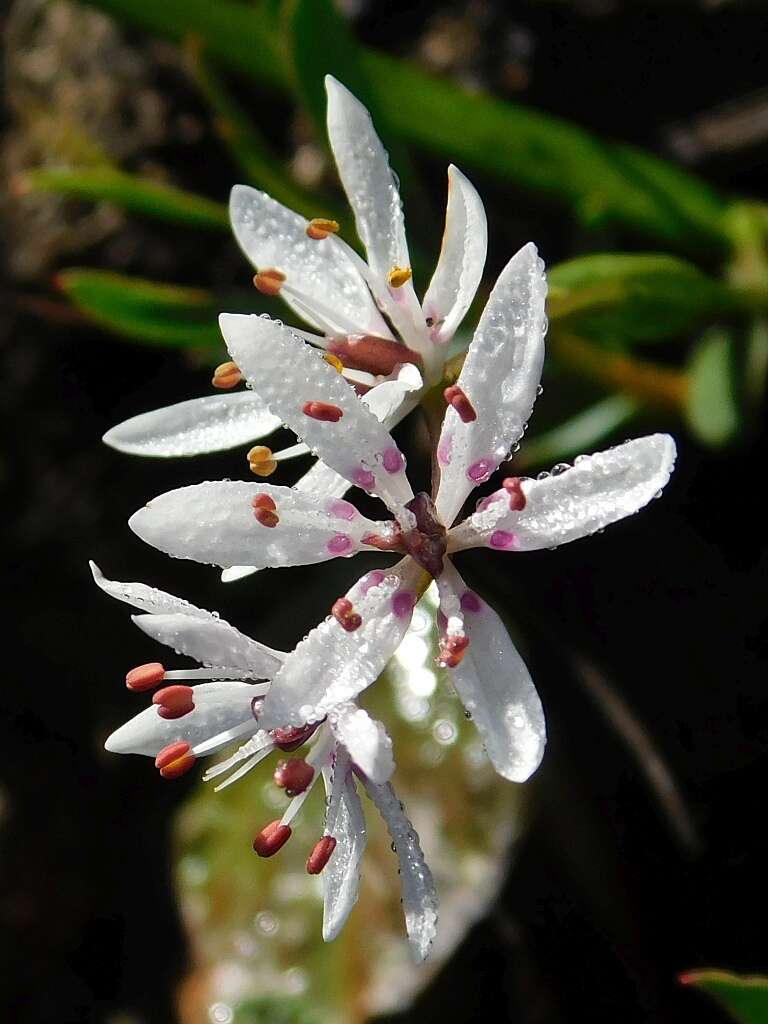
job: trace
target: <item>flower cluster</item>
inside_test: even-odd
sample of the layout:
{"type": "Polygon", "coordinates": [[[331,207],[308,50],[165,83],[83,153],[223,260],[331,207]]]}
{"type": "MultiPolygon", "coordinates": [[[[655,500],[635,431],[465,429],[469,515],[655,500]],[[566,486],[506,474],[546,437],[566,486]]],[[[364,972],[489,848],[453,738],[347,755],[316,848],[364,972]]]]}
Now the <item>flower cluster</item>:
{"type": "Polygon", "coordinates": [[[167,671],[157,662],[128,673],[130,689],[155,690],[151,706],[108,738],[107,749],[151,755],[163,777],[180,776],[200,757],[242,744],[205,774],[222,788],[240,778],[275,751],[309,750],[305,756],[280,760],[273,776],[291,798],[285,813],[255,836],[254,849],[263,857],[276,853],[291,835],[291,823],[316,780],[322,776],[327,794],[324,828],[306,863],[309,873],[323,873],[325,939],[335,936],[355,902],[366,832],[358,788],[363,789],[385,820],[399,857],[407,931],[417,958],[425,957],[436,932],[437,894],[416,835],[390,785],[394,761],[387,731],[355,702],[381,674],[407,632],[416,602],[433,580],[438,588],[439,664],[446,669],[500,776],[524,782],[542,760],[545,738],[544,712],[527,669],[496,612],[461,579],[451,555],[468,548],[487,547],[506,557],[579,539],[639,510],[665,486],[674,465],[675,443],[664,434],[634,440],[533,479],[508,476],[461,521],[456,522],[473,489],[487,482],[517,448],[538,394],[546,331],[544,266],[532,244],[525,245],[505,266],[490,295],[456,379],[445,381],[446,346],[462,319],[481,279],[486,249],[486,222],[479,196],[461,172],[450,167],[446,224],[440,260],[421,304],[414,292],[398,191],[384,151],[365,108],[337,81],[328,79],[328,125],[331,144],[367,255],[367,263],[337,237],[334,221],[304,219],[253,188],[235,187],[231,208],[235,235],[256,269],[255,283],[261,292],[280,295],[317,334],[294,328],[265,316],[222,314],[219,323],[232,360],[218,369],[213,383],[229,388],[244,380],[248,388],[174,406],[124,422],[105,437],[115,448],[155,455],[192,454],[260,439],[281,423],[293,430],[300,442],[281,454],[259,444],[248,452],[254,474],[268,477],[281,459],[310,450],[319,460],[294,488],[247,481],[207,482],[162,493],[133,515],[129,525],[142,539],[171,555],[219,566],[227,579],[272,567],[315,563],[375,550],[394,564],[368,572],[330,606],[330,614],[289,653],[277,652],[245,636],[217,616],[143,585],[107,582],[94,566],[95,581],[108,593],[142,610],[135,623],[154,638],[201,663],[199,669],[167,671]],[[414,493],[390,428],[419,403],[426,391],[444,385],[445,416],[434,447],[432,492],[414,493]],[[343,496],[354,487],[380,498],[392,518],[370,520],[343,496]]]}

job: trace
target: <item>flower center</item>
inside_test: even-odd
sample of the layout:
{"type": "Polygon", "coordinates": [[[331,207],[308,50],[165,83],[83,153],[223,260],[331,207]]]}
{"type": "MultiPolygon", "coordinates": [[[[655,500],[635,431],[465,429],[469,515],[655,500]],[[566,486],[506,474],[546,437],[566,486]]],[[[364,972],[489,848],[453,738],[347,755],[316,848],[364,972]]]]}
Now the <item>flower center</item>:
{"type": "Polygon", "coordinates": [[[413,513],[416,521],[415,527],[402,533],[402,540],[407,551],[415,561],[436,579],[443,572],[443,559],[447,550],[446,530],[437,515],[433,501],[426,493],[421,492],[404,506],[413,513]]]}

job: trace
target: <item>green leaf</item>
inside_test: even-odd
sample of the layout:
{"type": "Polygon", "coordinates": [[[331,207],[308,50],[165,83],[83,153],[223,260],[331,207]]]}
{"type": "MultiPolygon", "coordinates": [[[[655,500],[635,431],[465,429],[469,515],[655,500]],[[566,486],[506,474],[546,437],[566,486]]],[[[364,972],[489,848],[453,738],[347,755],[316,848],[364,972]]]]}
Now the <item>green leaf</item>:
{"type": "Polygon", "coordinates": [[[320,1019],[306,1000],[289,996],[268,996],[248,1000],[237,1006],[234,1013],[233,1024],[320,1024],[320,1019]]]}
{"type": "Polygon", "coordinates": [[[159,219],[197,227],[220,229],[228,228],[227,207],[214,201],[169,185],[153,181],[143,177],[112,169],[39,169],[25,172],[16,178],[19,191],[45,191],[66,194],[93,201],[108,201],[131,212],[135,212],[159,219]]]}
{"type": "Polygon", "coordinates": [[[768,382],[768,319],[764,316],[757,316],[750,327],[747,339],[743,388],[745,400],[751,411],[755,412],[760,409],[763,403],[768,382]]]}
{"type": "Polygon", "coordinates": [[[708,993],[738,1024],[768,1024],[768,977],[738,975],[727,971],[715,969],[689,971],[678,977],[683,985],[689,985],[708,993]]]}
{"type": "Polygon", "coordinates": [[[548,312],[552,322],[561,321],[582,336],[612,348],[636,342],[648,342],[677,336],[716,314],[733,308],[734,303],[727,289],[684,260],[663,254],[619,254],[580,256],[551,268],[548,275],[550,287],[548,312]]]}
{"type": "Polygon", "coordinates": [[[639,411],[640,403],[628,396],[619,394],[608,397],[556,426],[545,433],[527,439],[514,463],[515,469],[544,465],[550,465],[584,452],[589,452],[629,421],[639,411]]]}
{"type": "Polygon", "coordinates": [[[715,447],[724,445],[734,438],[740,424],[740,412],[736,396],[734,365],[734,340],[729,332],[713,328],[704,335],[692,353],[688,367],[689,384],[686,408],[687,421],[692,431],[703,443],[715,447]]]}
{"type": "Polygon", "coordinates": [[[77,308],[93,321],[123,336],[155,345],[188,348],[216,348],[224,347],[216,320],[221,307],[210,292],[200,289],[163,284],[109,272],[73,269],[60,273],[56,279],[56,284],[77,308]]]}

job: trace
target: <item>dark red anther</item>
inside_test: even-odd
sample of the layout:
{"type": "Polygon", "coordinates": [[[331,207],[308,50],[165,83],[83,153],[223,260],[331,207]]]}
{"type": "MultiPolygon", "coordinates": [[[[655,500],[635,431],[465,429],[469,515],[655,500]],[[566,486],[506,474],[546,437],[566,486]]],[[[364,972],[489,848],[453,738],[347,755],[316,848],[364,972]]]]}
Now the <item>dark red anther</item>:
{"type": "Polygon", "coordinates": [[[268,493],[260,493],[253,497],[251,504],[254,509],[259,509],[272,511],[276,511],[276,504],[273,498],[268,493]]]}
{"type": "Polygon", "coordinates": [[[351,601],[346,598],[339,598],[333,605],[331,611],[332,615],[345,631],[352,632],[358,629],[362,623],[362,618],[358,613],[354,612],[354,608],[351,601]]]}
{"type": "Polygon", "coordinates": [[[149,663],[135,667],[126,674],[125,682],[127,688],[133,691],[138,692],[146,691],[157,686],[164,680],[165,674],[164,666],[160,663],[149,663]]]}
{"type": "Polygon", "coordinates": [[[281,825],[279,818],[266,826],[256,835],[253,841],[253,850],[261,857],[271,857],[283,847],[293,833],[288,825],[281,825]]]}
{"type": "Polygon", "coordinates": [[[350,335],[330,339],[327,346],[327,351],[339,357],[345,367],[370,373],[375,376],[391,374],[398,365],[405,363],[412,363],[420,367],[423,359],[418,353],[397,342],[371,335],[350,335]]]}
{"type": "Polygon", "coordinates": [[[307,872],[311,875],[316,875],[322,872],[326,866],[337,845],[337,840],[331,836],[323,836],[315,845],[307,861],[306,866],[307,872]]]}
{"type": "Polygon", "coordinates": [[[171,685],[156,692],[151,701],[157,706],[159,715],[165,719],[177,719],[191,712],[194,708],[194,692],[192,686],[182,685],[171,685]]]}
{"type": "Polygon", "coordinates": [[[309,401],[304,404],[301,411],[307,416],[316,420],[324,422],[338,422],[343,416],[343,410],[339,407],[332,404],[320,401],[309,401]]]}
{"type": "Polygon", "coordinates": [[[190,744],[185,741],[177,741],[166,746],[159,752],[155,760],[155,765],[163,778],[170,779],[178,778],[190,770],[195,762],[196,758],[190,751],[190,744]]]}
{"type": "Polygon", "coordinates": [[[270,735],[276,747],[285,752],[292,752],[305,743],[314,733],[320,723],[315,723],[298,727],[293,727],[277,728],[271,731],[270,735]]]}
{"type": "Polygon", "coordinates": [[[251,502],[254,516],[261,525],[269,528],[273,528],[277,526],[279,522],[279,517],[276,511],[276,504],[273,498],[269,495],[265,493],[261,493],[253,497],[251,502]]]}
{"type": "Polygon", "coordinates": [[[457,385],[452,385],[444,390],[444,396],[446,403],[452,406],[464,423],[473,422],[477,417],[476,412],[469,399],[463,389],[457,385]]]}
{"type": "Polygon", "coordinates": [[[527,499],[522,488],[522,482],[520,478],[514,477],[508,477],[502,481],[502,486],[509,496],[509,508],[513,511],[519,511],[525,508],[527,499]]]}
{"type": "Polygon", "coordinates": [[[462,634],[446,637],[441,640],[439,646],[439,650],[438,663],[441,668],[456,668],[462,661],[470,642],[467,636],[462,634]]]}
{"type": "Polygon", "coordinates": [[[301,794],[308,788],[314,777],[315,769],[302,758],[295,758],[278,762],[273,777],[275,784],[281,788],[285,789],[287,795],[291,797],[301,794]]]}

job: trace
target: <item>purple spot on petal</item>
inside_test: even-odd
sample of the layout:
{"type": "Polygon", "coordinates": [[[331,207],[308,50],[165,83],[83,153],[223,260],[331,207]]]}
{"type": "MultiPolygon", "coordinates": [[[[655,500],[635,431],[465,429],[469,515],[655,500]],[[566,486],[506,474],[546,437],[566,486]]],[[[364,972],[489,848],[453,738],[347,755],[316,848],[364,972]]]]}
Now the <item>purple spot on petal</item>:
{"type": "Polygon", "coordinates": [[[353,548],[353,543],[350,537],[346,534],[338,533],[327,542],[327,549],[331,554],[340,555],[348,552],[353,548]]]}
{"type": "Polygon", "coordinates": [[[437,450],[437,456],[440,464],[446,466],[450,464],[453,450],[453,435],[447,432],[440,440],[437,450]]]}
{"type": "Polygon", "coordinates": [[[388,473],[392,474],[402,471],[404,464],[404,459],[400,451],[396,448],[390,448],[383,453],[382,461],[385,469],[388,473]]]}
{"type": "Polygon", "coordinates": [[[358,514],[358,510],[350,503],[342,499],[331,502],[328,512],[332,515],[350,521],[354,519],[358,514]]]}
{"type": "Polygon", "coordinates": [[[373,473],[361,466],[352,473],[352,478],[353,482],[362,488],[370,491],[375,485],[375,478],[373,473]]]}
{"type": "Polygon", "coordinates": [[[515,547],[517,543],[517,539],[514,533],[503,530],[498,530],[491,534],[489,541],[490,547],[501,550],[508,550],[515,547]]]}
{"type": "Polygon", "coordinates": [[[380,585],[385,580],[385,573],[380,570],[373,570],[364,577],[361,581],[361,590],[363,595],[367,595],[368,592],[375,587],[380,585]]]}
{"type": "Polygon", "coordinates": [[[483,512],[492,506],[502,498],[506,496],[506,491],[497,492],[497,491],[479,500],[476,506],[476,511],[483,512]]]}
{"type": "Polygon", "coordinates": [[[402,618],[410,617],[415,603],[415,597],[412,593],[405,591],[400,591],[392,598],[392,606],[395,617],[402,618]]]}
{"type": "Polygon", "coordinates": [[[482,608],[482,603],[477,594],[470,590],[466,590],[461,596],[460,603],[462,610],[469,612],[476,613],[480,612],[482,608]]]}
{"type": "Polygon", "coordinates": [[[479,460],[471,465],[467,471],[467,475],[473,482],[477,484],[485,482],[491,475],[496,467],[496,461],[490,458],[485,458],[479,460]]]}

